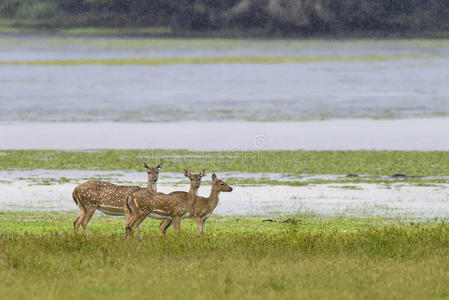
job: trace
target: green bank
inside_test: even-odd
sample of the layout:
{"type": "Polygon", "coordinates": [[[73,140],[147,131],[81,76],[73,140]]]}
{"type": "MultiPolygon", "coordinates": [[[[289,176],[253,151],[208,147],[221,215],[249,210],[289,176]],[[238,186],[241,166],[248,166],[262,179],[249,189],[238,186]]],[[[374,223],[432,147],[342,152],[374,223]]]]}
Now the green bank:
{"type": "Polygon", "coordinates": [[[206,168],[211,172],[286,173],[295,175],[308,174],[366,174],[374,176],[389,176],[399,173],[416,176],[449,176],[449,151],[432,151],[428,152],[416,151],[217,151],[213,152],[203,151],[173,150],[107,150],[85,151],[31,150],[0,150],[0,170],[7,170],[48,169],[53,170],[109,170],[142,171],[143,161],[151,164],[164,163],[163,171],[170,172],[182,172],[184,168],[198,170],[206,168]]]}

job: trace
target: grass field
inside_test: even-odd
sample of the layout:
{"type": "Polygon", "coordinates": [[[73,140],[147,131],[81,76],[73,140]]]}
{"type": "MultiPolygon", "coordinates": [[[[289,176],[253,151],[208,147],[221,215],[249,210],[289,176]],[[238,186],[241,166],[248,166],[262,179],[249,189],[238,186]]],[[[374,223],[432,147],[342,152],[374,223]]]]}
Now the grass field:
{"type": "MultiPolygon", "coordinates": [[[[90,236],[73,234],[72,223],[77,214],[73,212],[0,211],[0,299],[66,299],[85,298],[89,299],[156,298],[179,299],[243,298],[248,299],[322,299],[440,299],[449,297],[449,226],[446,220],[435,219],[424,222],[402,221],[407,219],[375,218],[323,217],[307,213],[270,219],[234,217],[212,217],[207,223],[205,236],[199,236],[193,220],[182,221],[183,234],[177,235],[171,230],[164,239],[158,233],[156,220],[146,220],[143,225],[144,240],[124,238],[124,219],[108,217],[98,213],[89,224],[90,236]]],[[[300,151],[204,152],[157,150],[148,151],[128,150],[69,151],[18,151],[0,150],[0,170],[48,169],[59,170],[117,170],[140,171],[143,160],[151,164],[163,160],[163,172],[181,172],[182,168],[196,169],[207,168],[212,172],[285,173],[297,176],[304,174],[369,174],[373,176],[390,176],[395,173],[426,176],[448,176],[449,152],[351,151],[300,151]]],[[[248,184],[258,184],[267,181],[246,179],[248,184]]],[[[422,179],[409,179],[419,184],[428,184],[422,179]]],[[[356,182],[365,179],[347,178],[356,182]]],[[[431,184],[440,179],[429,179],[431,184]]]]}
{"type": "Polygon", "coordinates": [[[143,162],[153,164],[164,161],[163,172],[182,172],[183,168],[192,169],[205,168],[212,172],[230,172],[267,173],[273,172],[288,173],[295,175],[306,174],[348,174],[352,173],[376,176],[390,176],[396,173],[419,176],[449,176],[449,152],[445,151],[424,152],[418,151],[230,151],[204,152],[181,150],[109,150],[87,151],[27,150],[0,150],[0,170],[42,169],[59,170],[71,169],[78,170],[118,170],[141,171],[143,162]]]}
{"type": "Polygon", "coordinates": [[[324,219],[309,215],[290,217],[289,222],[264,222],[260,219],[214,218],[208,222],[206,237],[199,237],[193,223],[189,219],[183,223],[184,232],[178,236],[171,231],[164,239],[157,234],[155,221],[144,222],[144,241],[126,240],[123,234],[123,219],[96,215],[91,223],[91,236],[73,235],[71,225],[75,213],[23,212],[0,212],[0,298],[13,298],[54,299],[84,297],[91,299],[135,297],[146,298],[208,299],[213,298],[293,298],[297,299],[316,298],[338,299],[367,298],[424,299],[449,297],[449,226],[441,222],[431,223],[404,223],[374,219],[324,219]]]}

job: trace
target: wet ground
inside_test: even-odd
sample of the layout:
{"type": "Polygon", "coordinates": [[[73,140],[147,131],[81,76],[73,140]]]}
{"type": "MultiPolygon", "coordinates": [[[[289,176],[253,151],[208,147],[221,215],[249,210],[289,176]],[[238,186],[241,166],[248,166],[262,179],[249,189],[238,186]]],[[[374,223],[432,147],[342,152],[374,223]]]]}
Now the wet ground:
{"type": "MultiPolygon", "coordinates": [[[[279,215],[312,214],[331,216],[345,216],[399,218],[418,220],[449,217],[449,184],[419,186],[414,184],[397,182],[389,184],[349,183],[312,184],[305,186],[272,186],[264,185],[246,186],[236,185],[232,193],[222,193],[215,214],[220,215],[262,216],[270,217],[279,215]]],[[[101,178],[109,182],[145,185],[141,172],[66,171],[31,170],[33,171],[0,171],[0,210],[35,210],[76,211],[77,207],[71,198],[71,192],[76,185],[91,178],[101,178]]],[[[159,180],[158,192],[170,192],[176,190],[189,190],[187,180],[180,174],[165,173],[159,180]]],[[[251,178],[267,178],[287,181],[292,179],[282,174],[246,174],[224,173],[218,175],[222,180],[230,177],[251,178]]],[[[301,180],[322,179],[329,180],[343,178],[343,175],[332,175],[310,176],[304,175],[301,180]]],[[[210,186],[206,180],[198,192],[202,196],[209,196],[210,186]]]]}

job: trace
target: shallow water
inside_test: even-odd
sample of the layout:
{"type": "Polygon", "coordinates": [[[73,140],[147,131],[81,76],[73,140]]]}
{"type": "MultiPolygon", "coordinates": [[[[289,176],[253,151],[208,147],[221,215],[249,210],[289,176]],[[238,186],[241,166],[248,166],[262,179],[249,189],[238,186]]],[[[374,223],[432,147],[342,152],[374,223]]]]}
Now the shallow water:
{"type": "MultiPolygon", "coordinates": [[[[215,215],[264,216],[289,215],[296,214],[313,214],[333,216],[377,217],[417,219],[421,220],[437,218],[449,218],[449,212],[447,208],[449,204],[448,184],[437,187],[425,187],[403,184],[387,188],[381,185],[373,184],[351,184],[352,188],[348,189],[342,184],[326,184],[324,185],[312,185],[304,187],[276,186],[235,186],[232,193],[221,193],[219,205],[215,211],[215,215]]],[[[48,211],[77,211],[76,205],[71,198],[71,193],[76,184],[68,183],[52,185],[30,185],[21,180],[6,184],[0,183],[1,187],[0,196],[0,210],[8,210],[17,211],[24,210],[33,211],[37,210],[48,211]]],[[[176,190],[188,190],[188,186],[159,184],[157,189],[161,192],[170,192],[176,190]]],[[[199,195],[208,196],[210,187],[206,185],[200,188],[199,195]]]]}
{"type": "MultiPolygon", "coordinates": [[[[121,170],[111,171],[71,170],[56,170],[34,169],[32,170],[0,170],[0,182],[11,182],[19,180],[26,181],[29,185],[37,184],[48,179],[56,181],[62,178],[78,183],[82,182],[88,179],[92,178],[114,182],[132,182],[137,185],[145,186],[147,176],[142,168],[142,172],[119,171],[121,170]]],[[[221,178],[226,178],[245,179],[249,178],[257,180],[264,178],[264,179],[286,181],[298,180],[305,181],[313,179],[321,179],[336,180],[346,175],[311,175],[303,174],[298,177],[281,173],[254,173],[232,172],[223,172],[215,174],[221,178]]],[[[177,173],[167,172],[160,172],[159,178],[159,182],[177,183],[180,182],[189,182],[181,172],[177,173]]]]}
{"type": "Polygon", "coordinates": [[[449,41],[441,39],[435,40],[375,40],[371,39],[367,40],[260,40],[234,39],[183,39],[121,38],[81,38],[59,37],[29,36],[0,36],[0,53],[3,61],[67,59],[102,59],[135,57],[140,58],[180,57],[185,58],[197,57],[244,56],[334,56],[391,55],[408,55],[449,56],[449,41]]]}
{"type": "Polygon", "coordinates": [[[449,92],[447,85],[449,74],[449,43],[444,41],[300,41],[166,40],[77,39],[49,38],[0,38],[0,61],[57,59],[182,57],[218,57],[222,56],[281,57],[291,56],[312,57],[328,56],[337,57],[351,57],[372,55],[405,57],[416,54],[420,57],[385,61],[343,62],[318,62],[271,64],[185,64],[153,66],[124,65],[120,66],[94,65],[64,66],[0,66],[0,121],[127,122],[205,121],[228,120],[275,121],[344,118],[402,118],[430,116],[447,116],[449,112],[449,92]]]}
{"type": "MultiPolygon", "coordinates": [[[[221,193],[220,202],[215,212],[216,215],[269,216],[299,214],[313,214],[333,216],[343,216],[401,218],[423,220],[435,218],[449,218],[449,212],[447,208],[449,204],[449,184],[441,184],[434,186],[417,186],[406,183],[394,183],[389,185],[377,184],[332,183],[297,187],[287,186],[233,186],[234,191],[230,193],[221,193]]],[[[71,198],[71,192],[76,185],[92,177],[96,177],[109,182],[122,184],[129,181],[129,185],[145,185],[145,172],[99,171],[56,170],[30,170],[28,171],[0,171],[0,210],[10,210],[77,211],[76,206],[71,198]],[[60,183],[57,179],[61,177],[68,178],[70,182],[60,183]]],[[[163,173],[158,184],[158,192],[170,192],[176,190],[182,190],[187,191],[189,187],[187,181],[181,174],[169,173],[163,173]],[[168,182],[179,182],[174,184],[168,182]]],[[[260,174],[228,173],[218,173],[219,178],[225,179],[230,177],[249,178],[267,178],[287,181],[291,179],[282,174],[276,173],[260,174]]],[[[322,179],[339,179],[344,175],[327,175],[309,176],[305,175],[299,180],[322,179]]],[[[210,189],[209,181],[205,181],[199,191],[200,196],[208,196],[210,189]]]]}
{"type": "MultiPolygon", "coordinates": [[[[120,171],[121,170],[112,171],[70,170],[56,170],[34,169],[32,170],[0,170],[0,182],[4,184],[9,184],[16,181],[23,181],[30,185],[51,185],[58,184],[58,182],[63,181],[74,183],[80,183],[89,180],[102,180],[119,183],[126,183],[132,185],[147,186],[146,175],[144,171],[140,172],[120,171]]],[[[246,179],[261,180],[274,180],[282,182],[300,181],[305,182],[316,180],[328,180],[332,181],[337,180],[350,179],[346,175],[322,174],[313,175],[305,174],[294,175],[285,173],[256,173],[234,172],[216,172],[217,176],[224,179],[232,178],[238,180],[246,179]]],[[[188,181],[182,173],[164,172],[159,175],[159,183],[180,184],[184,184],[188,181]]],[[[370,179],[369,175],[360,175],[360,178],[370,179]]],[[[437,179],[449,179],[449,177],[441,176],[437,179]]],[[[435,177],[423,177],[427,179],[437,178],[435,177]]],[[[379,179],[388,179],[386,176],[379,179]]]]}
{"type": "MultiPolygon", "coordinates": [[[[142,169],[142,172],[123,171],[117,170],[113,171],[71,170],[55,170],[34,169],[30,170],[0,170],[0,182],[7,184],[17,181],[23,181],[30,185],[49,185],[56,184],[62,180],[74,183],[80,183],[89,180],[102,180],[119,183],[127,182],[132,185],[147,186],[146,174],[142,169]]],[[[353,178],[347,176],[347,174],[301,174],[295,175],[287,173],[256,173],[234,172],[216,172],[217,176],[225,180],[230,178],[238,180],[250,179],[257,180],[273,180],[287,183],[292,181],[305,182],[312,182],[316,180],[337,181],[346,180],[351,181],[353,178]]],[[[159,179],[159,183],[179,184],[183,184],[188,181],[181,172],[177,173],[169,172],[160,172],[159,179]]],[[[397,181],[398,179],[391,176],[373,176],[360,174],[357,178],[368,180],[393,180],[397,181]]],[[[421,176],[420,179],[430,180],[435,179],[449,179],[449,176],[421,176]]]]}

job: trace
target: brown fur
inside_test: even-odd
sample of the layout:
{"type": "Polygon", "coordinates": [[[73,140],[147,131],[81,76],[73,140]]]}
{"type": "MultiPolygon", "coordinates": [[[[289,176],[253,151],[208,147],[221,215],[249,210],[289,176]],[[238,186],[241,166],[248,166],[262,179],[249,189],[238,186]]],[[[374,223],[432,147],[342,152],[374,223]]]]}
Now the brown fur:
{"type": "Polygon", "coordinates": [[[188,217],[197,198],[197,192],[200,186],[201,178],[207,174],[205,169],[199,174],[192,174],[185,169],[183,174],[191,180],[189,193],[178,191],[167,194],[154,192],[143,189],[136,190],[129,195],[124,206],[126,221],[126,234],[131,235],[136,227],[140,225],[144,221],[147,216],[158,219],[164,219],[160,226],[169,226],[173,223],[176,232],[180,233],[181,227],[181,219],[188,217]]]}
{"type": "MultiPolygon", "coordinates": [[[[234,190],[223,181],[218,179],[215,174],[212,174],[212,181],[211,192],[209,197],[198,197],[193,206],[188,218],[192,218],[197,222],[198,228],[201,234],[204,234],[206,220],[209,218],[218,204],[219,200],[219,196],[220,192],[230,192],[234,190]]],[[[159,226],[161,233],[165,234],[171,224],[167,224],[161,225],[159,226]]]]}
{"type": "MultiPolygon", "coordinates": [[[[115,215],[120,216],[124,215],[123,206],[128,195],[140,187],[134,186],[122,186],[100,181],[89,181],[76,186],[73,192],[72,196],[80,211],[79,215],[74,222],[74,229],[76,233],[81,225],[87,235],[88,232],[87,227],[91,218],[97,209],[108,215],[115,215]]],[[[145,167],[148,175],[148,184],[147,189],[151,191],[156,191],[156,185],[161,164],[154,168],[150,168],[145,163],[145,167]]],[[[141,232],[140,227],[138,232],[141,232]]]]}

